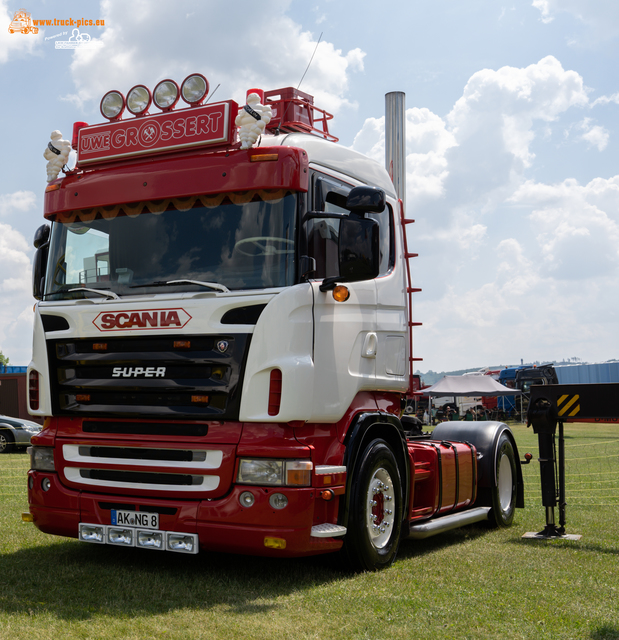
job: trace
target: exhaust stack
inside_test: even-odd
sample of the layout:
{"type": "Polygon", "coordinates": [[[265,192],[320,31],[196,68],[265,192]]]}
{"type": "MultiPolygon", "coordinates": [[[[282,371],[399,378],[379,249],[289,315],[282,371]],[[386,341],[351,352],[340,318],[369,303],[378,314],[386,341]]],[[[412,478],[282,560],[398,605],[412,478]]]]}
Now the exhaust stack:
{"type": "Polygon", "coordinates": [[[386,169],[392,179],[397,195],[402,201],[406,211],[406,142],[405,119],[405,92],[390,92],[385,95],[385,139],[386,169]]]}

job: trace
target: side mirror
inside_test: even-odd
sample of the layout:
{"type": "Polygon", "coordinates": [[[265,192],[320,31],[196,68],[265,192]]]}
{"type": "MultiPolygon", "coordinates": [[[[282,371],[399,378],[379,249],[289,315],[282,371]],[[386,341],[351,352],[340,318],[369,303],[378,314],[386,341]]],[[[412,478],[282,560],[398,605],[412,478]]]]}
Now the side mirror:
{"type": "Polygon", "coordinates": [[[385,209],[386,203],[386,196],[384,191],[376,187],[364,186],[360,186],[352,188],[348,195],[346,203],[346,208],[357,215],[362,215],[365,213],[380,213],[385,209]]]}
{"type": "Polygon", "coordinates": [[[33,243],[36,250],[33,261],[33,297],[38,300],[42,300],[44,288],[47,263],[49,249],[50,225],[42,225],[36,230],[33,243]]]}
{"type": "Polygon", "coordinates": [[[342,218],[340,222],[338,250],[340,276],[325,278],[320,286],[321,292],[332,290],[338,282],[350,282],[372,280],[378,276],[380,263],[379,240],[379,225],[375,220],[364,218],[342,218]]]}
{"type": "Polygon", "coordinates": [[[43,244],[49,242],[50,230],[50,226],[45,224],[39,227],[36,231],[34,236],[33,243],[34,247],[37,249],[43,244]]]}

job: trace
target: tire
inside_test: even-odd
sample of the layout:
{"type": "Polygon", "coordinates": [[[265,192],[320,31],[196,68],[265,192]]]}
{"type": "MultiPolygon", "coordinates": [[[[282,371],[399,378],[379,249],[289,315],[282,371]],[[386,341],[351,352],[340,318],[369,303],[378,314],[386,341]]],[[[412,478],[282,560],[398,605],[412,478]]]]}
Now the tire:
{"type": "Polygon", "coordinates": [[[362,453],[352,481],[348,529],[344,543],[344,554],[346,562],[353,571],[373,571],[388,567],[394,560],[398,550],[402,521],[402,491],[400,475],[393,451],[384,440],[377,439],[370,442],[362,453]]]}
{"type": "Polygon", "coordinates": [[[507,527],[512,524],[516,507],[517,493],[517,466],[516,459],[511,441],[506,435],[502,434],[499,439],[496,454],[497,484],[491,489],[491,511],[489,517],[491,524],[496,527],[507,527]]]}
{"type": "Polygon", "coordinates": [[[9,453],[13,448],[14,439],[10,431],[6,430],[0,430],[0,454],[9,453]]]}

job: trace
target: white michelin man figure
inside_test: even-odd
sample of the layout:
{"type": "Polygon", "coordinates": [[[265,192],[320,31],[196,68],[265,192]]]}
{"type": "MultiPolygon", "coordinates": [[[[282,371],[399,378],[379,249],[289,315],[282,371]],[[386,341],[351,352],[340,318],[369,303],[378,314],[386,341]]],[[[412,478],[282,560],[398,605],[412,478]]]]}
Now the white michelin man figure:
{"type": "Polygon", "coordinates": [[[67,140],[63,140],[61,132],[56,130],[51,133],[51,140],[43,154],[45,159],[48,160],[47,167],[47,181],[50,182],[56,179],[63,166],[67,164],[71,147],[71,143],[67,140]]]}
{"type": "Polygon", "coordinates": [[[241,149],[250,149],[262,133],[272,117],[272,111],[270,106],[265,106],[260,103],[260,96],[256,93],[250,93],[247,98],[247,105],[240,109],[238,115],[235,120],[235,124],[239,127],[239,136],[241,143],[241,149]]]}

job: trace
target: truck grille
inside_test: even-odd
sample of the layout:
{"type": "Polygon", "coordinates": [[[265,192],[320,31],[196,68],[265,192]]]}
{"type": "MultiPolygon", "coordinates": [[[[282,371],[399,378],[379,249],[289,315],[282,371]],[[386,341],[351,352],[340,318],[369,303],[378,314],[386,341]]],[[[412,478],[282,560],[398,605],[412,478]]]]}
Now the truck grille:
{"type": "Polygon", "coordinates": [[[154,491],[172,494],[176,497],[187,497],[198,494],[214,497],[224,493],[230,484],[234,463],[235,445],[219,445],[211,450],[194,445],[182,447],[160,446],[120,446],[109,443],[85,444],[63,443],[60,471],[70,486],[83,489],[98,490],[104,489],[119,493],[129,493],[135,495],[154,491]]]}
{"type": "Polygon", "coordinates": [[[243,369],[252,334],[228,334],[215,336],[137,337],[53,340],[48,341],[48,350],[53,410],[56,415],[158,418],[175,419],[238,420],[243,369]]]}

